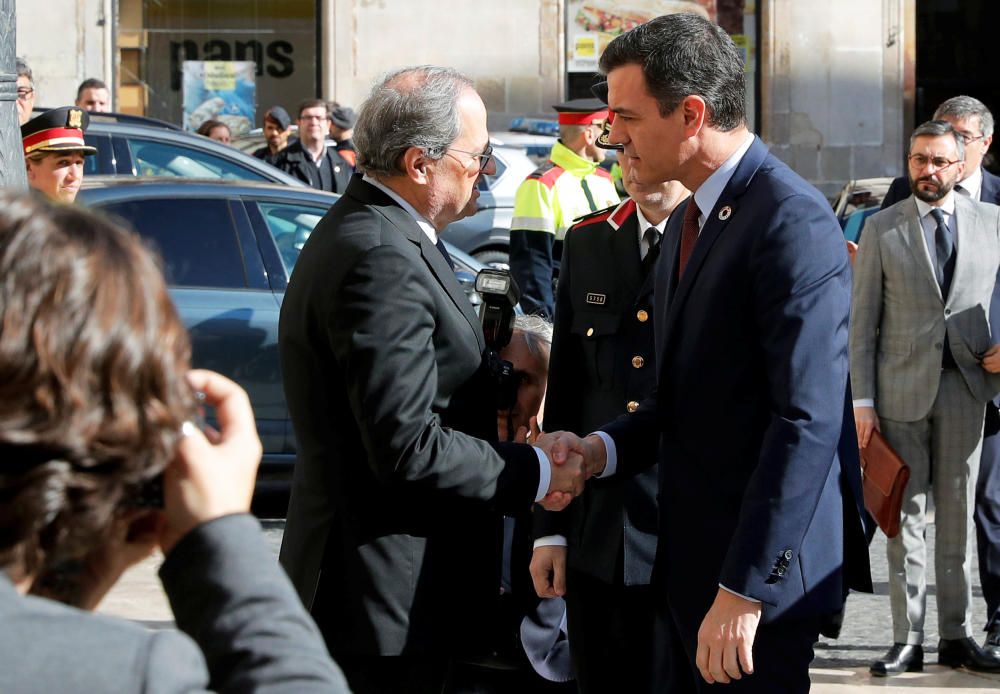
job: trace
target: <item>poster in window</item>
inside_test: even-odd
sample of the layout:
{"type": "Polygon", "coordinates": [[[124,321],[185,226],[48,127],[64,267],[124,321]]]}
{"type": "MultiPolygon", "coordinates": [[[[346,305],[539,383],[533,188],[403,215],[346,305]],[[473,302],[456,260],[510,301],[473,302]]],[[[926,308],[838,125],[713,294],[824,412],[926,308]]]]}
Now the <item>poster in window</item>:
{"type": "Polygon", "coordinates": [[[185,130],[195,131],[207,120],[217,120],[226,124],[234,137],[248,133],[254,127],[256,106],[255,61],[192,61],[184,60],[183,65],[183,121],[185,130]]]}

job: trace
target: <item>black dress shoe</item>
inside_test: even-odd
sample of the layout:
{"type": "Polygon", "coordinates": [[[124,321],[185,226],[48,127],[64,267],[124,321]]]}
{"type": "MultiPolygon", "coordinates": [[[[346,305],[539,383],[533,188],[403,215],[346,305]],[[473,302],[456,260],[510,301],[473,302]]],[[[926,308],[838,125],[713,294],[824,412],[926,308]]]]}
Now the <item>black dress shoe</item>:
{"type": "Polygon", "coordinates": [[[1000,623],[990,629],[986,638],[983,649],[987,654],[992,656],[997,659],[1000,659],[1000,623]]]}
{"type": "Polygon", "coordinates": [[[871,665],[870,673],[875,676],[884,676],[906,672],[921,672],[923,668],[923,650],[921,645],[911,645],[899,643],[895,643],[882,658],[871,665]]]}
{"type": "Polygon", "coordinates": [[[939,643],[938,652],[938,660],[939,664],[955,668],[963,666],[971,670],[989,672],[1000,672],[1000,659],[994,657],[983,650],[972,638],[967,637],[962,639],[946,640],[942,639],[939,643]]]}

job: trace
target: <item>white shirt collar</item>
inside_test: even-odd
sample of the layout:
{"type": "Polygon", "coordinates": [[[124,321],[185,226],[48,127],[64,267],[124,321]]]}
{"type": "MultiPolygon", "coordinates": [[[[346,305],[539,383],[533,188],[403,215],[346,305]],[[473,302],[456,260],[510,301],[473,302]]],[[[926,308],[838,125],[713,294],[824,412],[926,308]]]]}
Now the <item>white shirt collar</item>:
{"type": "Polygon", "coordinates": [[[694,194],[694,198],[699,210],[699,228],[703,227],[706,217],[714,208],[724,190],[728,184],[736,168],[754,141],[755,137],[752,133],[748,133],[747,138],[719,168],[710,175],[694,194]]]}
{"type": "MultiPolygon", "coordinates": [[[[943,200],[939,208],[945,213],[946,218],[954,214],[955,208],[955,194],[952,190],[943,200]]],[[[919,216],[922,219],[931,213],[935,207],[914,196],[919,216]]]]}
{"type": "Polygon", "coordinates": [[[408,202],[396,192],[379,181],[369,176],[367,173],[363,175],[363,181],[377,188],[386,194],[412,217],[431,242],[436,245],[437,241],[437,233],[433,225],[408,202]]]}
{"type": "Polygon", "coordinates": [[[637,218],[638,222],[638,233],[640,242],[644,238],[645,232],[648,228],[653,227],[661,234],[664,232],[665,226],[669,218],[669,216],[665,218],[659,223],[654,225],[645,217],[640,207],[636,205],[637,218]]]}
{"type": "Polygon", "coordinates": [[[977,167],[967,178],[958,184],[967,191],[968,191],[970,198],[978,201],[981,197],[981,191],[983,176],[981,167],[977,167]]]}

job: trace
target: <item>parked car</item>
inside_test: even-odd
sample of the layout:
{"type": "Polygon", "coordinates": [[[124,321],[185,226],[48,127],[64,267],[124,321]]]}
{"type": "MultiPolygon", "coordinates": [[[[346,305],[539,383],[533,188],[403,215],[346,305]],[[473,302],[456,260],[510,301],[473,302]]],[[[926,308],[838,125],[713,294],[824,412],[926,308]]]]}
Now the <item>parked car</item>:
{"type": "MultiPolygon", "coordinates": [[[[283,391],[277,345],[278,315],[285,289],[304,241],[338,196],[303,187],[244,182],[143,180],[120,177],[86,177],[77,201],[126,221],[160,253],[171,295],[191,336],[194,366],[221,372],[238,382],[250,395],[264,452],[258,480],[258,492],[288,492],[296,446],[283,391]]],[[[457,276],[475,306],[482,301],[474,289],[475,276],[483,266],[465,253],[449,245],[457,276]]]]}
{"type": "Polygon", "coordinates": [[[85,158],[85,176],[168,177],[261,181],[304,187],[303,183],[268,164],[232,147],[198,135],[186,132],[172,124],[149,118],[112,113],[108,114],[92,114],[85,138],[86,143],[97,148],[97,155],[85,158]]]}
{"type": "Polygon", "coordinates": [[[529,174],[535,170],[536,165],[522,149],[494,145],[494,156],[496,164],[496,174],[488,176],[483,176],[478,183],[480,193],[477,212],[471,216],[453,223],[444,229],[441,235],[443,239],[470,254],[485,265],[507,269],[509,262],[509,237],[515,195],[518,187],[529,174]]]}
{"type": "Polygon", "coordinates": [[[849,181],[834,200],[832,204],[836,215],[842,227],[846,239],[856,243],[863,227],[865,219],[879,211],[882,201],[887,193],[893,179],[888,177],[861,179],[849,181]]]}

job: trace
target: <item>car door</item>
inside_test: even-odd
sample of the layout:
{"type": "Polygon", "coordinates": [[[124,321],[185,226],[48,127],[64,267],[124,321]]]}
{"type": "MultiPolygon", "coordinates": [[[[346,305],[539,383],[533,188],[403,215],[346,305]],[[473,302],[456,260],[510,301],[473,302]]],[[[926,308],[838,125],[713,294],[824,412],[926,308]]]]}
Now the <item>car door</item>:
{"type": "Polygon", "coordinates": [[[193,366],[220,372],[238,382],[249,393],[265,455],[264,463],[290,463],[290,444],[285,435],[288,415],[283,392],[277,350],[278,303],[272,291],[242,201],[225,197],[185,197],[182,190],[174,197],[132,198],[99,204],[102,209],[127,221],[160,253],[172,297],[191,336],[193,366]]]}

